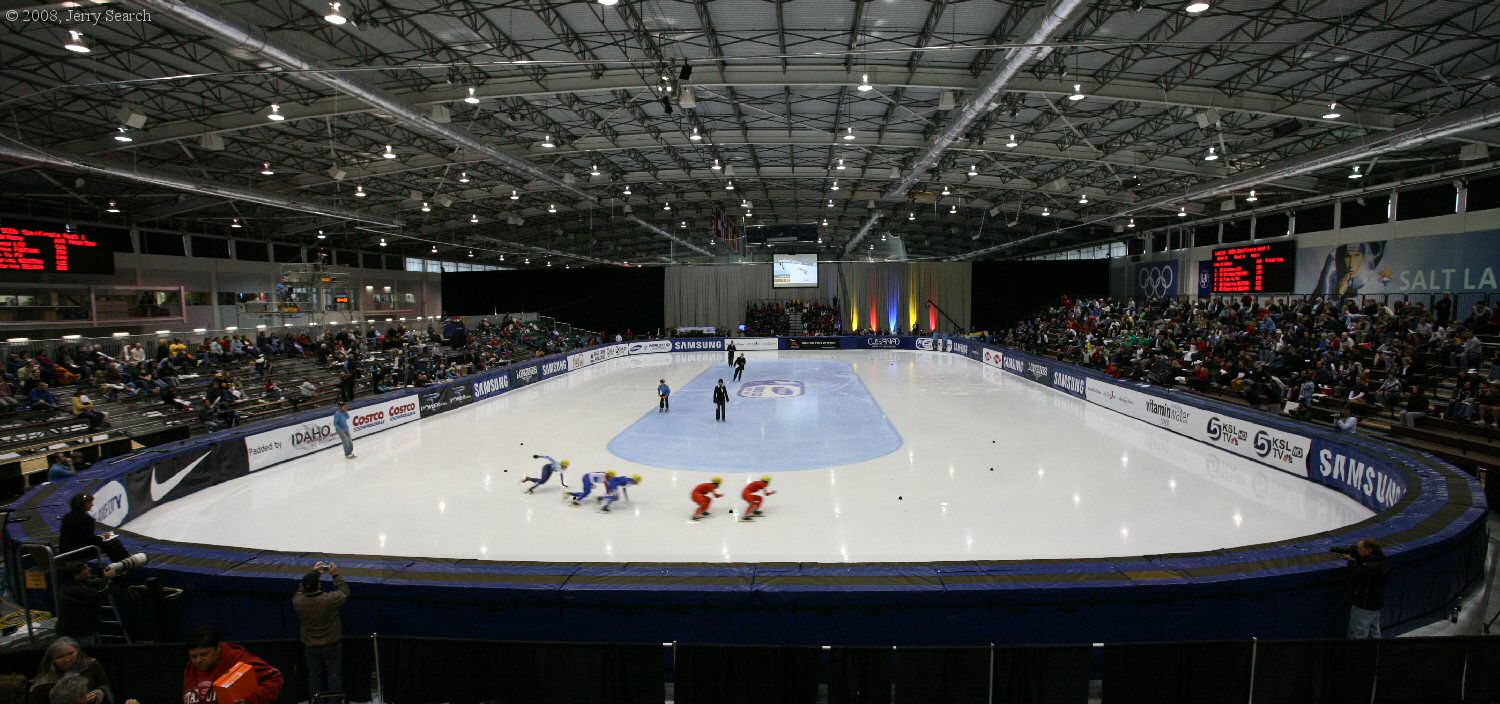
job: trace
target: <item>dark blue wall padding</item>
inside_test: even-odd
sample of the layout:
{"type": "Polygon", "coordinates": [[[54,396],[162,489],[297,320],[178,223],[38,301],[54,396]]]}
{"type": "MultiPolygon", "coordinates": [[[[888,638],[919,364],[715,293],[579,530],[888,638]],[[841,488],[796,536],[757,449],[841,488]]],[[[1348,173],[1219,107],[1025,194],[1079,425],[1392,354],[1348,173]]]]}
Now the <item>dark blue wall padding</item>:
{"type": "MultiPolygon", "coordinates": [[[[1482,573],[1487,539],[1485,500],[1473,478],[1427,454],[1403,450],[1365,437],[1347,436],[1209,399],[1130,384],[1130,391],[1308,438],[1314,446],[1378,465],[1382,477],[1401,487],[1400,499],[1359,524],[1295,539],[1201,553],[1113,558],[882,564],[548,563],[289,553],[158,541],[124,533],[153,559],[132,578],[156,576],[189,592],[169,608],[175,624],[215,623],[243,638],[283,638],[297,629],[289,598],[297,580],[316,560],[334,558],[355,588],[357,607],[345,610],[345,632],[522,640],[885,645],[1038,644],[1329,637],[1343,633],[1349,609],[1344,561],[1327,550],[1366,536],[1384,543],[1391,571],[1383,622],[1389,629],[1441,611],[1482,573]]],[[[8,541],[53,541],[69,496],[120,481],[135,486],[137,495],[160,465],[179,466],[188,455],[202,456],[209,439],[192,439],[101,463],[78,479],[38,487],[14,504],[16,521],[6,526],[8,541]]],[[[971,340],[900,337],[872,343],[862,338],[836,338],[844,348],[911,350],[911,354],[958,354],[1077,397],[1080,386],[1121,384],[1097,372],[971,340]]],[[[607,345],[483,373],[461,381],[486,399],[526,385],[516,370],[555,376],[649,346],[607,345]]],[[[318,411],[209,437],[221,453],[247,435],[320,418],[318,411]]],[[[196,491],[185,482],[167,500],[196,491]]],[[[226,478],[243,469],[220,461],[226,478]]],[[[366,400],[361,408],[396,397],[366,400]]],[[[1309,480],[1327,482],[1312,470],[1309,480]]]]}

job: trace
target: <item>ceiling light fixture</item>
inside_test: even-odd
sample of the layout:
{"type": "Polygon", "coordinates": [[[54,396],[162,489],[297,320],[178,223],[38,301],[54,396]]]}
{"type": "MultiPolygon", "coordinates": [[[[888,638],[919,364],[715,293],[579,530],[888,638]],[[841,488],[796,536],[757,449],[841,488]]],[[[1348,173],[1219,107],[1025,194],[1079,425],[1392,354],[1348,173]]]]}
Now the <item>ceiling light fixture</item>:
{"type": "Polygon", "coordinates": [[[120,213],[121,211],[117,206],[115,200],[110,200],[106,209],[106,212],[111,213],[120,213]]]}
{"type": "Polygon", "coordinates": [[[467,95],[464,99],[464,102],[471,104],[478,104],[480,101],[476,94],[476,88],[471,86],[467,90],[467,95]]]}
{"type": "Polygon", "coordinates": [[[1086,193],[1081,193],[1078,202],[1079,204],[1084,205],[1088,204],[1089,202],[1088,198],[1086,193]]]}
{"type": "Polygon", "coordinates": [[[1134,228],[1136,227],[1135,220],[1132,218],[1130,218],[1127,225],[1128,228],[1134,228]]]}
{"type": "Polygon", "coordinates": [[[1210,146],[1208,153],[1204,158],[1205,161],[1215,161],[1219,159],[1219,156],[1215,152],[1215,147],[1210,146]]]}
{"type": "Polygon", "coordinates": [[[469,221],[472,224],[477,224],[479,221],[479,219],[476,212],[476,214],[471,214],[471,217],[469,221]]]}
{"type": "Polygon", "coordinates": [[[379,246],[382,247],[386,247],[387,243],[385,239],[381,238],[379,242],[379,246]]]}
{"type": "Polygon", "coordinates": [[[472,258],[475,256],[473,250],[468,250],[467,257],[472,258]]]}
{"type": "Polygon", "coordinates": [[[286,117],[280,113],[278,104],[272,103],[270,106],[270,111],[267,115],[267,118],[272,121],[283,121],[286,117]]]}
{"type": "Polygon", "coordinates": [[[114,140],[125,143],[133,142],[133,138],[128,133],[128,129],[123,126],[118,128],[118,132],[113,136],[114,140]]]}
{"type": "Polygon", "coordinates": [[[1176,215],[1179,217],[1186,217],[1187,215],[1185,208],[1183,205],[1180,209],[1179,213],[1176,215]]]}
{"type": "Polygon", "coordinates": [[[316,235],[317,239],[322,240],[327,238],[323,230],[318,230],[316,235]]]}
{"type": "Polygon", "coordinates": [[[685,221],[681,221],[679,225],[680,229],[685,229],[687,228],[687,224],[685,221]]]}
{"type": "Polygon", "coordinates": [[[623,192],[623,195],[628,196],[633,195],[629,185],[625,185],[623,192]]]}
{"type": "Polygon", "coordinates": [[[1363,175],[1360,171],[1360,167],[1356,165],[1352,167],[1352,172],[1347,176],[1350,180],[1363,178],[1363,175]]]}
{"type": "Polygon", "coordinates": [[[518,200],[519,196],[516,190],[513,190],[509,198],[512,200],[518,200]]]}
{"type": "Polygon", "coordinates": [[[1202,0],[1195,0],[1185,7],[1185,11],[1190,14],[1199,14],[1209,9],[1210,5],[1202,0]]]}
{"type": "Polygon", "coordinates": [[[87,40],[79,31],[73,30],[69,30],[69,40],[64,44],[64,48],[73,52],[83,54],[90,53],[91,49],[87,40]]]}
{"type": "Polygon", "coordinates": [[[466,172],[462,172],[458,179],[458,183],[463,183],[465,184],[471,182],[466,172]]]}
{"type": "Polygon", "coordinates": [[[365,197],[367,194],[363,190],[362,185],[356,185],[356,191],[354,192],[354,196],[359,197],[365,197]]]}
{"type": "Polygon", "coordinates": [[[1247,202],[1254,202],[1258,201],[1258,197],[1255,190],[1252,189],[1246,199],[1247,202]]]}
{"type": "Polygon", "coordinates": [[[556,213],[557,211],[555,204],[549,204],[547,212],[552,213],[556,213]]]}
{"type": "Polygon", "coordinates": [[[544,140],[541,145],[544,148],[553,148],[557,145],[551,140],[550,135],[544,135],[544,140]]]}
{"type": "Polygon", "coordinates": [[[590,174],[593,176],[599,176],[603,173],[599,169],[596,164],[591,164],[590,174]]]}
{"type": "Polygon", "coordinates": [[[670,211],[671,207],[669,202],[664,202],[663,210],[666,211],[670,211]]]}
{"type": "Polygon", "coordinates": [[[1043,217],[1050,217],[1051,214],[1048,206],[1044,206],[1042,214],[1043,217]]]}
{"type": "Polygon", "coordinates": [[[230,226],[233,229],[240,229],[242,226],[237,218],[232,218],[230,226]]]}
{"type": "Polygon", "coordinates": [[[732,180],[730,180],[726,183],[725,190],[728,191],[733,191],[735,187],[732,180]]]}
{"type": "Polygon", "coordinates": [[[259,173],[266,176],[273,175],[274,171],[268,162],[263,162],[263,166],[259,173]]]}
{"type": "Polygon", "coordinates": [[[827,208],[831,208],[835,207],[834,203],[830,198],[827,202],[827,208]]]}
{"type": "Polygon", "coordinates": [[[438,250],[435,244],[431,247],[430,253],[436,254],[438,250]]]}
{"type": "Polygon", "coordinates": [[[862,79],[861,83],[857,88],[858,91],[863,92],[868,92],[874,89],[870,83],[868,74],[862,74],[862,79]]]}
{"type": "Polygon", "coordinates": [[[1018,146],[1015,134],[1011,134],[1008,141],[1005,146],[1008,148],[1014,148],[1018,146]]]}
{"type": "Polygon", "coordinates": [[[942,196],[948,196],[952,194],[949,189],[945,184],[941,193],[942,196]]]}
{"type": "Polygon", "coordinates": [[[840,190],[837,179],[834,179],[831,185],[831,190],[836,191],[840,190]]]}
{"type": "Polygon", "coordinates": [[[855,141],[856,137],[852,130],[852,127],[846,127],[846,132],[843,138],[846,141],[855,141]]]}
{"type": "Polygon", "coordinates": [[[603,6],[615,6],[619,0],[598,0],[599,4],[603,6]]]}
{"type": "Polygon", "coordinates": [[[721,165],[719,159],[715,158],[713,164],[710,168],[715,171],[721,170],[721,165]]]}
{"type": "Polygon", "coordinates": [[[398,156],[395,154],[391,145],[385,145],[383,155],[382,153],[383,158],[390,159],[394,159],[398,156]]]}
{"type": "Polygon", "coordinates": [[[844,170],[846,169],[843,158],[837,159],[837,164],[835,168],[838,170],[844,170]]]}
{"type": "Polygon", "coordinates": [[[340,2],[329,2],[329,12],[324,17],[325,21],[331,24],[338,25],[344,25],[348,20],[340,13],[340,2]]]}
{"type": "Polygon", "coordinates": [[[1341,114],[1338,110],[1336,102],[1331,102],[1327,113],[1322,116],[1323,119],[1331,120],[1341,117],[1341,114]]]}
{"type": "Polygon", "coordinates": [[[956,204],[955,204],[950,207],[950,209],[949,213],[952,214],[957,214],[957,209],[956,204]]]}
{"type": "Polygon", "coordinates": [[[977,164],[971,164],[968,171],[968,177],[975,177],[978,175],[977,164]]]}
{"type": "Polygon", "coordinates": [[[825,219],[822,219],[821,225],[825,227],[828,226],[828,222],[827,218],[823,218],[825,219]]]}
{"type": "Polygon", "coordinates": [[[1067,97],[1071,101],[1078,101],[1083,100],[1085,96],[1081,89],[1081,84],[1074,84],[1074,92],[1067,97]]]}
{"type": "Polygon", "coordinates": [[[697,127],[694,127],[690,136],[690,141],[700,141],[702,138],[697,127]]]}
{"type": "Polygon", "coordinates": [[[421,206],[420,211],[426,213],[431,212],[430,204],[424,201],[421,206]]]}
{"type": "Polygon", "coordinates": [[[914,211],[909,211],[908,216],[908,220],[913,222],[916,218],[914,211]]]}

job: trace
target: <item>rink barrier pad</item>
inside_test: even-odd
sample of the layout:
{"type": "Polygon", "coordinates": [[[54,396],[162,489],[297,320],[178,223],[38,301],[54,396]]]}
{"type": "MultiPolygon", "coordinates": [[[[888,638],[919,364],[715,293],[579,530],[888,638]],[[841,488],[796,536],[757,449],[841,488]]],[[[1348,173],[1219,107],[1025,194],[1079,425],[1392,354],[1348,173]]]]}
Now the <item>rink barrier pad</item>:
{"type": "MultiPolygon", "coordinates": [[[[1351,526],[1272,543],[1196,553],[1107,558],[913,563],[547,563],[293,553],[156,540],[117,530],[153,559],[131,577],[156,576],[187,591],[177,607],[185,623],[212,622],[239,638],[281,637],[296,626],[289,599],[296,581],[320,559],[338,563],[360,608],[345,610],[346,632],[578,641],[643,640],[721,642],[887,644],[1046,643],[1243,638],[1310,638],[1341,634],[1348,608],[1344,561],[1327,550],[1367,536],[1383,542],[1391,569],[1383,622],[1390,628],[1443,610],[1483,572],[1487,536],[1485,499],[1474,479],[1429,454],[1400,449],[1364,436],[1344,436],[1232,404],[1114,380],[1097,372],[971,340],[878,337],[780,338],[779,349],[854,349],[956,354],[1068,395],[1125,413],[1141,406],[1184,409],[1189,417],[1219,419],[1221,429],[1173,422],[1180,412],[1146,418],[1162,429],[1214,444],[1223,440],[1223,422],[1243,423],[1269,455],[1257,460],[1245,432],[1234,451],[1277,470],[1298,473],[1371,507],[1377,514],[1351,526]],[[1302,467],[1279,450],[1306,442],[1302,467]]],[[[292,440],[310,438],[304,454],[337,447],[319,434],[331,415],[320,409],[102,461],[79,477],[36,487],[12,505],[16,518],[6,526],[8,546],[23,541],[55,543],[57,527],[74,492],[94,492],[99,522],[117,526],[155,505],[148,488],[193,462],[196,476],[162,498],[169,501],[249,473],[245,438],[283,432],[292,440]]],[[[723,338],[614,344],[533,360],[419,391],[422,419],[627,354],[723,351],[723,338]]],[[[362,401],[357,408],[404,406],[410,389],[362,401]]],[[[51,598],[33,589],[34,604],[51,598]]]]}

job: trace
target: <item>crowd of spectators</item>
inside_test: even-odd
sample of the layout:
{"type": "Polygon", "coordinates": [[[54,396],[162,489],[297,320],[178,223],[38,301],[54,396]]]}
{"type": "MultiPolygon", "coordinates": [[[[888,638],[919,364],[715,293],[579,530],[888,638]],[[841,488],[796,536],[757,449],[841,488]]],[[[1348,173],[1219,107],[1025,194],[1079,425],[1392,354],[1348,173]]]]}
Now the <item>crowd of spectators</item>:
{"type": "MultiPolygon", "coordinates": [[[[1409,425],[1425,415],[1479,423],[1500,423],[1500,391],[1489,377],[1489,353],[1477,335],[1500,332],[1500,314],[1481,301],[1463,319],[1454,313],[1452,297],[1444,296],[1429,309],[1421,303],[1316,299],[1260,301],[1248,296],[1194,301],[1157,297],[1145,300],[1068,299],[999,334],[997,342],[1133,380],[1209,393],[1234,394],[1253,406],[1304,415],[1321,408],[1346,418],[1385,412],[1409,425]],[[1451,381],[1454,388],[1443,397],[1433,393],[1451,381]]],[[[1352,431],[1357,422],[1342,421],[1339,429],[1352,431]]]]}
{"type": "Polygon", "coordinates": [[[842,324],[837,297],[828,303],[817,301],[804,301],[796,298],[784,301],[753,301],[747,304],[744,321],[746,334],[758,336],[778,336],[790,334],[791,313],[799,313],[804,335],[842,335],[842,324]]]}

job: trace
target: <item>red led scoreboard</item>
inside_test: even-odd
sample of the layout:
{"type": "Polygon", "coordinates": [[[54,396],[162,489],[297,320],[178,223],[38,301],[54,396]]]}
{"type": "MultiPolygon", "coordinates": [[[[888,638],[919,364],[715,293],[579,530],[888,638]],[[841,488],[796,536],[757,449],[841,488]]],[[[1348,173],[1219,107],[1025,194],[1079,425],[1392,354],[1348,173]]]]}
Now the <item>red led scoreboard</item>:
{"type": "Polygon", "coordinates": [[[1212,252],[1212,293],[1287,293],[1293,290],[1295,283],[1295,242],[1285,241],[1275,243],[1234,246],[1217,249],[1212,252]]]}
{"type": "Polygon", "coordinates": [[[70,273],[75,274],[114,274],[113,251],[79,232],[59,232],[0,226],[0,272],[70,273]]]}

